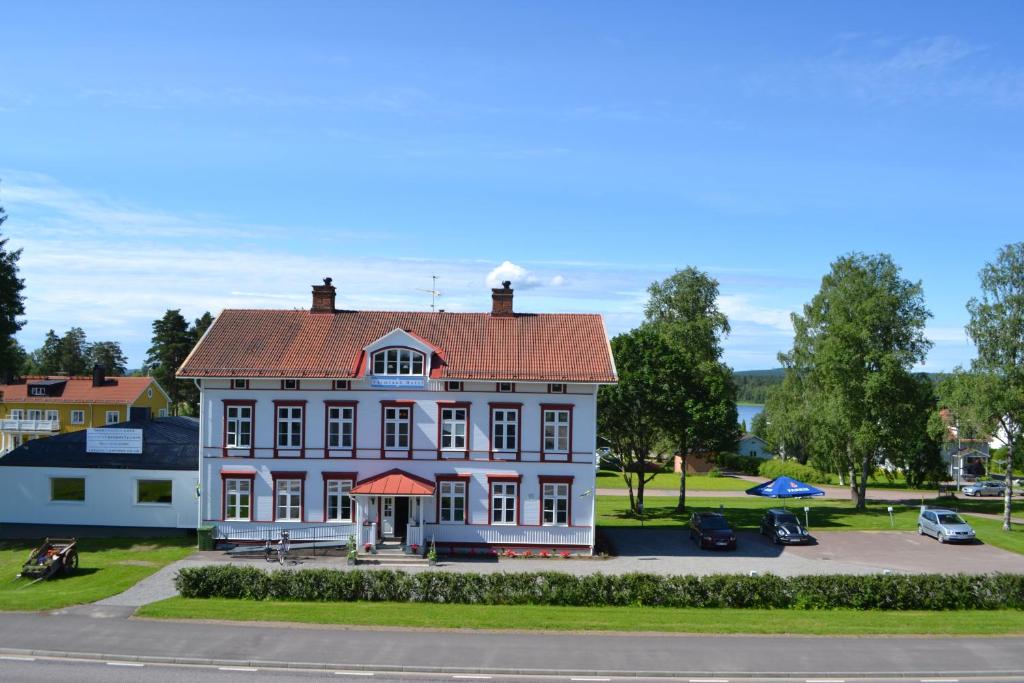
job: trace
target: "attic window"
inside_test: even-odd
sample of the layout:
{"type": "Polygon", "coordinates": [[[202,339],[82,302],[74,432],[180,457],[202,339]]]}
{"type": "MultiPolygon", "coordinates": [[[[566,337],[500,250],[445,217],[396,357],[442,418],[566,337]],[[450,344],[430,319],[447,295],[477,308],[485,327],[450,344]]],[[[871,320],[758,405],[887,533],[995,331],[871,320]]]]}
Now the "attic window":
{"type": "Polygon", "coordinates": [[[47,396],[47,391],[46,387],[42,386],[32,386],[29,391],[30,395],[37,396],[47,396]]]}
{"type": "Polygon", "coordinates": [[[281,388],[284,390],[296,390],[300,388],[299,380],[295,379],[284,379],[281,383],[281,388]]]}
{"type": "Polygon", "coordinates": [[[334,380],[333,385],[333,390],[349,390],[351,387],[349,380],[334,380]]]}
{"type": "Polygon", "coordinates": [[[424,374],[424,355],[411,349],[391,348],[376,352],[373,356],[373,374],[379,376],[411,376],[424,374]]]}

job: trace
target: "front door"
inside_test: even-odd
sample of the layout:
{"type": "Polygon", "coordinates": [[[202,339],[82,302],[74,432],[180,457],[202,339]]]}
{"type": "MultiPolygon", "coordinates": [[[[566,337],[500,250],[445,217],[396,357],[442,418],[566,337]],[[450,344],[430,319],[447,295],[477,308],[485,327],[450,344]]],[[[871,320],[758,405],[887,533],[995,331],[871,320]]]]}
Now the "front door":
{"type": "Polygon", "coordinates": [[[382,497],[381,520],[381,533],[383,537],[393,538],[395,534],[395,497],[382,497]]]}
{"type": "Polygon", "coordinates": [[[407,497],[398,497],[395,502],[396,519],[395,520],[393,535],[396,537],[405,538],[409,519],[409,505],[410,499],[407,497]]]}

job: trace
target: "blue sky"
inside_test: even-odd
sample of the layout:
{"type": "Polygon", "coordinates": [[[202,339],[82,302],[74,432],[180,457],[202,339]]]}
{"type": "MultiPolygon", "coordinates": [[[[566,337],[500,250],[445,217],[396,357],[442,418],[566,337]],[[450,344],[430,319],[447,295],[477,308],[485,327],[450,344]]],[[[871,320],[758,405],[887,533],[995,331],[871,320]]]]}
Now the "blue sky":
{"type": "Polygon", "coordinates": [[[23,252],[28,324],[19,338],[31,350],[49,329],[81,325],[92,340],[120,339],[134,367],[143,361],[153,320],[172,307],[191,317],[223,308],[308,306],[310,284],[333,275],[344,307],[424,310],[433,273],[447,310],[483,310],[489,306],[488,280],[513,277],[519,310],[601,312],[612,335],[639,322],[647,284],[691,264],[720,279],[723,306],[734,323],[725,356],[736,369],[770,368],[792,339],[787,315],[810,299],[833,258],[853,250],[891,253],[909,278],[923,281],[935,344],[926,368],[943,371],[970,359],[964,302],[977,292],[977,271],[1001,246],[1024,236],[1021,157],[1024,150],[1024,8],[1018,3],[514,3],[151,3],[9,5],[0,42],[0,201],[10,216],[3,231],[23,252]]]}

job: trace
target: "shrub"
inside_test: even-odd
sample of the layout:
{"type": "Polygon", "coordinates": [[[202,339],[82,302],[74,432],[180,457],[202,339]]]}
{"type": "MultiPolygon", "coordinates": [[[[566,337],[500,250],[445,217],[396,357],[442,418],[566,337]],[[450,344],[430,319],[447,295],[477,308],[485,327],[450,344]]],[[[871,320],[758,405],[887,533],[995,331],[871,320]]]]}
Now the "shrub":
{"type": "Polygon", "coordinates": [[[950,610],[969,609],[1024,608],[1024,574],[958,575],[835,575],[780,577],[773,575],[666,576],[640,573],[617,575],[594,574],[580,576],[559,572],[503,573],[485,574],[430,572],[411,574],[393,570],[343,571],[328,569],[281,570],[270,572],[257,568],[226,565],[180,569],[174,582],[183,597],[337,602],[380,601],[501,605],[638,606],[799,609],[950,610]]]}
{"type": "Polygon", "coordinates": [[[759,474],[759,466],[763,461],[755,456],[746,456],[728,452],[720,452],[714,456],[714,462],[719,470],[730,471],[750,475],[755,475],[759,474]]]}
{"type": "Polygon", "coordinates": [[[826,484],[830,483],[831,479],[829,475],[810,466],[789,460],[785,461],[776,459],[760,461],[759,470],[759,475],[772,479],[781,476],[787,476],[807,483],[826,484]]]}

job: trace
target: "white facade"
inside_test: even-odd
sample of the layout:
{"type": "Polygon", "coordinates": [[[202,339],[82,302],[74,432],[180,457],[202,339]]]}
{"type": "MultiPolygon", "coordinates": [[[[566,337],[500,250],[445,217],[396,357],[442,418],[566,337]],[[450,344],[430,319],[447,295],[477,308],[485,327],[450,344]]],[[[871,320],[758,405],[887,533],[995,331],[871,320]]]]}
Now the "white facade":
{"type": "MultiPolygon", "coordinates": [[[[297,388],[283,388],[285,380],[229,378],[201,380],[201,431],[202,520],[218,526],[218,537],[239,540],[276,539],[281,529],[290,528],[293,539],[356,535],[361,543],[376,542],[393,534],[407,545],[436,543],[440,546],[531,546],[590,550],[593,546],[596,430],[596,384],[518,383],[501,387],[494,381],[453,383],[421,377],[396,388],[372,374],[372,366],[364,377],[339,386],[331,379],[298,379],[297,388]],[[343,478],[355,485],[392,470],[426,481],[433,490],[430,495],[410,496],[357,495],[347,520],[333,522],[325,509],[328,482],[343,478]],[[354,443],[344,447],[329,447],[328,411],[333,407],[351,409],[354,443]],[[442,448],[440,420],[444,409],[464,409],[466,444],[442,448]],[[464,514],[458,501],[447,499],[449,521],[440,520],[442,482],[457,481],[464,500],[464,514]],[[505,420],[515,425],[515,447],[501,450],[502,428],[495,427],[505,420]],[[409,444],[401,442],[401,415],[390,408],[408,409],[409,444]],[[251,504],[239,506],[237,487],[250,487],[251,504]],[[230,487],[236,491],[232,510],[224,503],[230,487]],[[392,431],[392,443],[385,443],[386,426],[392,431]],[[275,480],[301,483],[280,484],[275,496],[275,480]],[[545,440],[545,410],[550,424],[545,440]],[[294,520],[296,506],[302,515],[294,520]]],[[[415,341],[384,338],[367,351],[398,342],[415,349],[415,341]]],[[[458,424],[449,433],[461,434],[458,424]]]]}
{"type": "Polygon", "coordinates": [[[49,467],[14,467],[0,467],[0,523],[11,524],[83,525],[193,529],[197,523],[197,494],[198,472],[185,470],[147,470],[49,467]],[[148,503],[137,500],[139,481],[171,481],[172,499],[170,503],[148,503]],[[84,479],[85,495],[83,501],[53,500],[53,479],[84,479]]]}
{"type": "Polygon", "coordinates": [[[752,434],[745,434],[739,439],[737,450],[739,455],[756,457],[762,459],[770,459],[775,456],[768,447],[767,443],[759,437],[752,434]]]}

